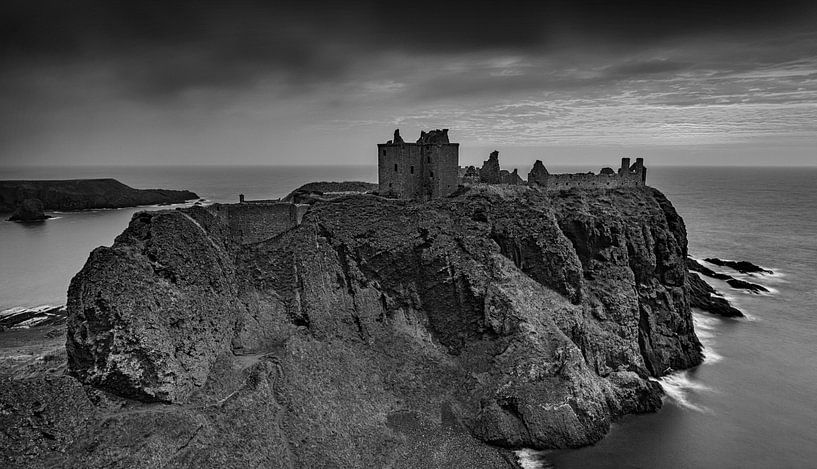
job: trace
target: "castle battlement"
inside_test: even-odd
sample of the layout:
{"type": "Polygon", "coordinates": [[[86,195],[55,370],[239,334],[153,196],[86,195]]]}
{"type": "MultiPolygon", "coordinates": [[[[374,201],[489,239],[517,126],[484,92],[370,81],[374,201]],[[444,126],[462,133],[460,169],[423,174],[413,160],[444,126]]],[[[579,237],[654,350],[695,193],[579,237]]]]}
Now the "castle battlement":
{"type": "Polygon", "coordinates": [[[458,165],[459,144],[449,142],[448,129],[422,131],[418,140],[413,143],[405,142],[399,134],[399,130],[395,130],[393,140],[378,145],[378,191],[380,195],[404,199],[427,200],[451,194],[461,184],[491,184],[526,185],[544,190],[593,189],[606,189],[622,187],[637,187],[646,185],[647,169],[642,158],[636,158],[634,163],[627,157],[621,159],[621,165],[617,171],[607,166],[597,173],[551,174],[539,159],[535,162],[525,182],[518,174],[517,170],[510,171],[501,169],[499,162],[499,151],[493,151],[480,169],[470,165],[462,169],[458,165]]]}

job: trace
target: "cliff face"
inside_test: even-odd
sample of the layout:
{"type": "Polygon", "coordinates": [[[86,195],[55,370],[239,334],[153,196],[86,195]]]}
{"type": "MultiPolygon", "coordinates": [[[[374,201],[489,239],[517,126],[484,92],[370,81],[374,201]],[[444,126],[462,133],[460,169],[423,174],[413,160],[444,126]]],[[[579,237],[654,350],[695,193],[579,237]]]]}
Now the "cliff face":
{"type": "Polygon", "coordinates": [[[24,199],[39,199],[46,210],[74,210],[127,207],[168,203],[179,203],[199,197],[193,192],[181,190],[151,189],[135,189],[114,179],[79,179],[73,180],[9,181],[0,181],[0,212],[12,212],[24,199]]]}
{"type": "Polygon", "coordinates": [[[625,413],[654,411],[661,405],[659,386],[648,378],[701,362],[700,344],[694,334],[685,286],[686,237],[683,223],[665,197],[651,188],[546,193],[519,188],[474,187],[448,198],[420,204],[357,195],[315,204],[299,227],[257,244],[238,246],[205,208],[139,214],[111,248],[96,249],[69,289],[68,355],[71,372],[119,404],[103,421],[91,418],[68,449],[66,463],[99,466],[235,465],[273,467],[514,467],[504,447],[556,448],[585,445],[601,439],[613,419],[625,413]],[[137,400],[120,401],[106,392],[137,400]]]}

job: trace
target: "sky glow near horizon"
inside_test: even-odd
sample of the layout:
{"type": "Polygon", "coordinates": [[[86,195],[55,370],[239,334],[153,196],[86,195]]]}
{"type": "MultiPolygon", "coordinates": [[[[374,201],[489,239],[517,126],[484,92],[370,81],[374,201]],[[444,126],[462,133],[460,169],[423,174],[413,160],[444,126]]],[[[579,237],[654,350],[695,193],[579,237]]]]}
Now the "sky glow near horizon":
{"type": "Polygon", "coordinates": [[[505,13],[500,2],[473,2],[447,7],[419,6],[417,10],[440,14],[402,21],[413,9],[386,10],[369,3],[336,5],[326,8],[282,1],[274,9],[255,2],[143,3],[117,10],[98,2],[9,2],[6,6],[0,78],[0,165],[114,164],[371,164],[376,143],[388,141],[395,127],[410,142],[424,129],[449,127],[453,141],[461,142],[463,163],[481,163],[491,149],[499,149],[504,163],[521,164],[540,158],[551,164],[612,164],[621,153],[643,156],[655,164],[817,165],[817,30],[814,7],[805,2],[758,6],[734,3],[734,9],[687,5],[682,13],[634,1],[614,11],[595,1],[577,6],[546,2],[523,5],[518,12],[505,13]],[[395,29],[381,27],[389,18],[405,24],[395,29]]]}

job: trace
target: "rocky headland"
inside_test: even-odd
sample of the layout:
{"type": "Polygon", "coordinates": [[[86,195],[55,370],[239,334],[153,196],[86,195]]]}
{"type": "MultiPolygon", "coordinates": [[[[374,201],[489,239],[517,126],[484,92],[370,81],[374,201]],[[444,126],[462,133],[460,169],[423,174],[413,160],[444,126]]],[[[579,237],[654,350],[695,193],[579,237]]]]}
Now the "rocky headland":
{"type": "Polygon", "coordinates": [[[313,201],[301,224],[261,243],[238,244],[215,208],[205,207],[138,213],[112,246],[96,248],[68,288],[67,373],[7,378],[0,384],[2,463],[8,467],[358,467],[429,468],[518,467],[510,449],[578,447],[598,441],[620,415],[658,410],[663,393],[655,378],[702,362],[701,344],[695,334],[690,309],[705,293],[687,270],[687,240],[684,222],[661,192],[648,187],[550,192],[529,188],[477,185],[426,203],[386,199],[371,194],[313,201]]]}
{"type": "Polygon", "coordinates": [[[184,190],[152,189],[135,189],[114,179],[76,179],[74,180],[12,180],[0,181],[0,212],[14,212],[26,199],[35,199],[41,202],[42,210],[54,210],[65,211],[91,209],[130,207],[144,205],[181,203],[198,198],[195,193],[184,190]]]}

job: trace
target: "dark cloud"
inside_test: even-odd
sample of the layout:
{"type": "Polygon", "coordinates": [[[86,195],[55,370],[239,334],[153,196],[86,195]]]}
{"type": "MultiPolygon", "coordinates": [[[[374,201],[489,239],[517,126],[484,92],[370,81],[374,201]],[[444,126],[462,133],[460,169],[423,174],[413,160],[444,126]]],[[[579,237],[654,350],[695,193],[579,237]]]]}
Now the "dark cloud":
{"type": "Polygon", "coordinates": [[[765,136],[782,141],[800,135],[814,135],[815,72],[817,68],[817,2],[609,1],[459,1],[365,2],[209,0],[165,1],[147,0],[3,0],[0,5],[0,161],[130,162],[132,157],[155,163],[196,161],[223,162],[225,153],[250,163],[289,162],[295,157],[321,163],[326,154],[368,162],[365,145],[394,125],[457,127],[464,141],[511,145],[723,142],[765,136]]]}
{"type": "MultiPolygon", "coordinates": [[[[350,68],[389,53],[426,54],[463,53],[499,50],[530,54],[576,46],[595,48],[641,45],[685,35],[718,34],[788,28],[812,18],[814,9],[809,2],[752,2],[572,1],[418,1],[407,3],[376,1],[359,2],[275,1],[69,1],[6,0],[0,8],[0,61],[6,71],[45,64],[88,63],[112,67],[125,85],[144,95],[168,96],[191,87],[220,87],[243,86],[261,76],[269,76],[300,86],[343,79],[350,68]]],[[[670,72],[671,63],[653,62],[621,66],[620,74],[670,72]]]]}

